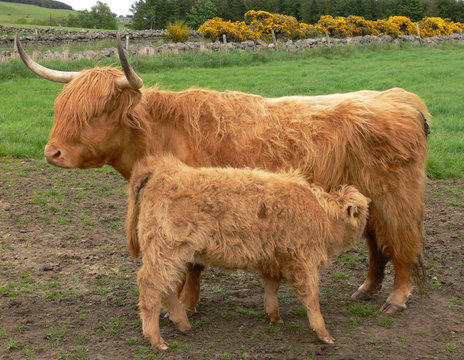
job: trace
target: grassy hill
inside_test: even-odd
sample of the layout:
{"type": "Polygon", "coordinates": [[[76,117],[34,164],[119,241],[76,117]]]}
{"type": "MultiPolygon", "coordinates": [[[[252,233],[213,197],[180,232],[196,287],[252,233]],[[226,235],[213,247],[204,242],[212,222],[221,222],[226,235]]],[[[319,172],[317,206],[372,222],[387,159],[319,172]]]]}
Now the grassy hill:
{"type": "Polygon", "coordinates": [[[27,25],[25,24],[34,25],[50,25],[50,18],[51,16],[53,25],[60,23],[60,19],[64,19],[75,11],[60,9],[50,9],[33,5],[4,2],[0,2],[0,24],[5,25],[27,25]]]}

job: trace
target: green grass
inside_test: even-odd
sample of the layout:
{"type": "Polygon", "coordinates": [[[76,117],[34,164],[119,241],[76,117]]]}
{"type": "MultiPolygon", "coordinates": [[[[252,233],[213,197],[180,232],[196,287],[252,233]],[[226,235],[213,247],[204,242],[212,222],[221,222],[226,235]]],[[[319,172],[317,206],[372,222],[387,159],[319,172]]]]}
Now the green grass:
{"type": "Polygon", "coordinates": [[[377,313],[373,306],[369,303],[364,304],[362,303],[356,302],[348,306],[347,311],[349,313],[353,315],[361,316],[362,317],[366,317],[375,316],[377,313]]]}
{"type": "MultiPolygon", "coordinates": [[[[272,97],[292,95],[313,95],[353,91],[364,89],[383,90],[397,86],[416,93],[424,100],[433,116],[429,141],[428,175],[432,177],[464,177],[464,129],[462,99],[464,91],[464,44],[450,43],[432,47],[422,47],[411,45],[374,45],[365,47],[351,46],[314,50],[292,54],[282,52],[252,53],[233,52],[169,55],[131,60],[147,86],[158,84],[161,89],[179,90],[195,87],[223,90],[236,90],[272,97]]],[[[41,158],[53,121],[53,101],[62,89],[63,85],[40,79],[16,59],[0,65],[0,103],[4,104],[0,109],[0,155],[16,158],[41,158]]],[[[56,61],[43,61],[44,65],[63,70],[78,70],[98,65],[117,65],[117,58],[101,60],[96,64],[89,60],[63,63],[56,61]]],[[[348,262],[354,259],[341,259],[348,262]]]]}
{"type": "Polygon", "coordinates": [[[0,24],[6,25],[13,24],[22,23],[24,18],[29,23],[33,23],[37,20],[42,20],[47,21],[50,17],[51,14],[52,18],[57,18],[61,17],[66,18],[72,13],[76,11],[61,9],[50,9],[33,5],[4,2],[0,2],[0,24]]]}

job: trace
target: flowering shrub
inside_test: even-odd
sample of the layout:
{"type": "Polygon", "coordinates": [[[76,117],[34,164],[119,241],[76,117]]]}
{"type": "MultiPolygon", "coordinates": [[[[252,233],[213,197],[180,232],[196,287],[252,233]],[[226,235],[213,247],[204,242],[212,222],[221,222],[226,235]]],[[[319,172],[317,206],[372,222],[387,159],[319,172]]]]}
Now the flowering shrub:
{"type": "Polygon", "coordinates": [[[429,37],[439,35],[447,35],[451,34],[455,32],[459,32],[460,25],[462,29],[462,24],[460,24],[449,21],[449,19],[444,19],[437,17],[424,17],[419,23],[420,30],[421,36],[425,37],[429,37]]]}
{"type": "Polygon", "coordinates": [[[206,38],[213,41],[220,40],[224,33],[229,41],[242,41],[250,39],[257,39],[259,38],[255,32],[254,32],[243,22],[235,21],[237,22],[225,21],[220,17],[216,17],[212,19],[207,21],[199,27],[198,31],[203,33],[206,38]]]}
{"type": "Polygon", "coordinates": [[[303,38],[311,38],[319,36],[320,34],[314,25],[311,24],[301,23],[299,25],[300,28],[299,29],[300,37],[303,38]]]}
{"type": "Polygon", "coordinates": [[[381,32],[376,28],[374,21],[368,20],[360,16],[351,15],[346,18],[347,25],[350,29],[350,32],[355,36],[373,35],[377,35],[381,32]]]}
{"type": "Polygon", "coordinates": [[[414,23],[408,18],[404,16],[393,16],[389,17],[388,22],[389,22],[397,26],[398,26],[400,35],[401,34],[408,35],[412,35],[417,34],[416,28],[414,23]]]}
{"type": "Polygon", "coordinates": [[[172,41],[175,42],[184,42],[188,40],[189,36],[189,31],[188,27],[184,24],[179,22],[177,22],[173,24],[169,24],[167,27],[167,32],[165,36],[166,40],[172,41]]]}
{"type": "Polygon", "coordinates": [[[398,24],[389,21],[384,19],[380,19],[374,22],[374,26],[376,30],[379,34],[381,33],[385,35],[389,35],[396,39],[400,33],[400,29],[398,24]]]}
{"type": "MultiPolygon", "coordinates": [[[[330,15],[323,15],[315,25],[299,23],[294,17],[280,14],[274,14],[264,11],[251,10],[246,13],[244,22],[235,22],[225,21],[220,18],[214,18],[201,25],[198,31],[203,33],[207,39],[219,40],[225,33],[229,41],[240,41],[261,39],[267,41],[272,39],[271,31],[273,30],[280,39],[295,39],[322,36],[328,34],[335,37],[340,37],[384,34],[394,37],[401,35],[417,35],[416,24],[404,16],[392,16],[387,19],[382,19],[375,21],[367,20],[360,16],[334,17],[330,15]]],[[[428,37],[438,35],[446,35],[459,32],[464,28],[464,24],[452,22],[448,19],[444,19],[433,17],[426,17],[418,23],[422,37],[428,37]]]]}
{"type": "Polygon", "coordinates": [[[285,38],[299,38],[301,33],[299,24],[296,17],[279,14],[274,14],[264,11],[259,11],[251,10],[245,13],[245,22],[256,35],[259,38],[268,41],[272,39],[272,30],[274,30],[275,34],[285,38]]]}
{"type": "Polygon", "coordinates": [[[340,37],[344,37],[353,35],[353,29],[348,25],[345,17],[338,17],[334,18],[330,15],[323,15],[316,24],[316,29],[320,34],[324,34],[328,33],[331,36],[340,37]]]}

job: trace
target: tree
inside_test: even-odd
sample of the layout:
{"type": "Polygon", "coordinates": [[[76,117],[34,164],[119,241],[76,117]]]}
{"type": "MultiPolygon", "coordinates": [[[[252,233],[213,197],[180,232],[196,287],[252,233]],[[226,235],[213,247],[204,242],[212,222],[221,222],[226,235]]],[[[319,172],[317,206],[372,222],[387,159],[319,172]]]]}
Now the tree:
{"type": "Polygon", "coordinates": [[[301,21],[307,23],[312,24],[317,22],[323,14],[321,7],[317,0],[305,0],[301,5],[301,11],[300,13],[301,21]]]}
{"type": "Polygon", "coordinates": [[[118,27],[117,25],[116,14],[112,13],[111,10],[107,4],[97,0],[97,4],[92,7],[90,13],[93,19],[95,28],[104,29],[117,29],[118,27]]]}
{"type": "Polygon", "coordinates": [[[68,18],[68,26],[77,27],[89,28],[102,29],[116,29],[119,27],[117,25],[116,14],[112,13],[108,5],[102,2],[97,1],[96,5],[92,7],[90,12],[86,10],[82,11],[78,11],[76,15],[71,14],[68,18]]]}
{"type": "Polygon", "coordinates": [[[421,1],[419,0],[398,0],[397,7],[398,15],[402,15],[407,17],[411,19],[413,21],[418,21],[423,18],[424,7],[421,1]]]}
{"type": "Polygon", "coordinates": [[[162,29],[166,28],[167,24],[179,19],[179,1],[175,0],[140,0],[131,6],[130,11],[134,14],[132,26],[133,29],[162,29]]]}
{"type": "Polygon", "coordinates": [[[193,28],[197,28],[205,22],[210,19],[216,16],[216,10],[215,6],[211,0],[197,0],[187,15],[188,24],[193,28]]]}

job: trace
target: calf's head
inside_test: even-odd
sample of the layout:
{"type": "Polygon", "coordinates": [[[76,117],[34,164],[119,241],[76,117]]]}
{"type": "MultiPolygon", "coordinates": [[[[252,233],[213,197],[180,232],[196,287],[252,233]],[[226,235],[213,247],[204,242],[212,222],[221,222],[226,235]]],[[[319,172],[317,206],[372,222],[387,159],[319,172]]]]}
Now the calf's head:
{"type": "Polygon", "coordinates": [[[345,248],[355,244],[363,234],[368,219],[370,199],[361,194],[354,186],[343,186],[338,190],[339,200],[341,207],[341,215],[345,225],[345,230],[342,247],[345,248]]]}
{"type": "Polygon", "coordinates": [[[135,127],[140,127],[140,117],[137,111],[137,107],[143,95],[139,89],[143,87],[143,82],[130,66],[125,55],[118,33],[118,52],[124,72],[114,68],[95,68],[79,72],[68,72],[58,71],[46,68],[37,63],[27,55],[22,46],[17,35],[15,39],[18,51],[22,60],[33,72],[49,80],[67,84],[55,101],[54,122],[49,141],[45,147],[44,154],[48,163],[61,167],[68,168],[89,168],[102,166],[106,163],[113,164],[121,158],[128,140],[128,132],[135,127]]]}

